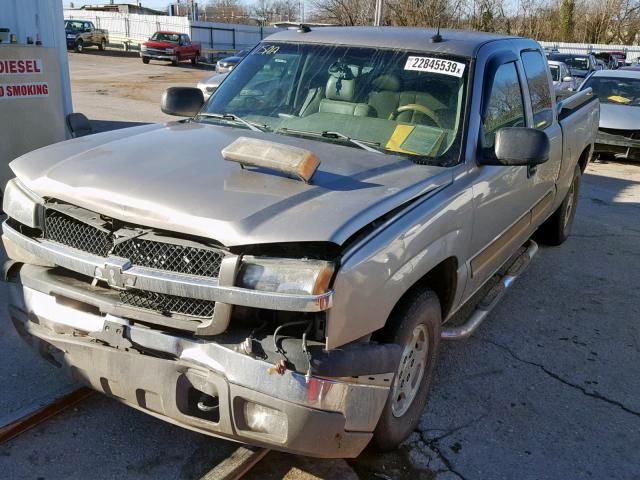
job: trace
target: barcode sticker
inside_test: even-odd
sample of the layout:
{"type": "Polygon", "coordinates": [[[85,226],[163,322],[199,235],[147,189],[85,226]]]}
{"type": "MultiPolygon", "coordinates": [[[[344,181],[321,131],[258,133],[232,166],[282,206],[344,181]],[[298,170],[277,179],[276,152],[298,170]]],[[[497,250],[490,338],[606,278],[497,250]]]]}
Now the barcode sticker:
{"type": "Polygon", "coordinates": [[[404,68],[406,70],[419,71],[444,74],[458,77],[462,77],[466,65],[463,63],[437,58],[409,56],[404,68]]]}

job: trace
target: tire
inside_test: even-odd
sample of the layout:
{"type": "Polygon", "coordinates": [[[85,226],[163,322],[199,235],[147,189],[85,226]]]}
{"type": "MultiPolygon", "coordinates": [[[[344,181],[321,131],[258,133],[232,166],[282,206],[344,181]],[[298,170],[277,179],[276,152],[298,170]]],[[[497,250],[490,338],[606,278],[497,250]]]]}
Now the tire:
{"type": "Polygon", "coordinates": [[[191,60],[191,62],[193,66],[197,66],[198,62],[198,54],[196,54],[191,60]]]}
{"type": "Polygon", "coordinates": [[[142,57],[142,62],[145,64],[149,64],[150,60],[150,58],[148,57],[142,57]]]}
{"type": "Polygon", "coordinates": [[[102,39],[99,45],[98,44],[98,48],[100,51],[104,51],[106,48],[106,43],[105,39],[102,39]]]}
{"type": "Polygon", "coordinates": [[[82,40],[80,38],[75,44],[74,50],[78,53],[82,53],[84,50],[84,45],[82,40]]]}
{"type": "Polygon", "coordinates": [[[558,208],[539,228],[535,235],[535,239],[546,245],[555,246],[561,245],[569,237],[575,216],[577,206],[581,180],[581,170],[579,165],[576,165],[570,187],[563,201],[558,208]]]}
{"type": "Polygon", "coordinates": [[[171,61],[172,65],[177,67],[180,62],[180,57],[178,56],[176,56],[176,59],[171,61]]]}
{"type": "Polygon", "coordinates": [[[441,311],[439,300],[435,293],[428,289],[422,289],[408,294],[395,309],[382,332],[381,337],[376,336],[378,340],[397,343],[402,346],[403,351],[390,393],[374,432],[371,445],[378,450],[386,451],[396,449],[402,441],[406,439],[416,427],[426,405],[436,363],[440,343],[441,311]],[[423,359],[422,368],[417,360],[423,359]]]}

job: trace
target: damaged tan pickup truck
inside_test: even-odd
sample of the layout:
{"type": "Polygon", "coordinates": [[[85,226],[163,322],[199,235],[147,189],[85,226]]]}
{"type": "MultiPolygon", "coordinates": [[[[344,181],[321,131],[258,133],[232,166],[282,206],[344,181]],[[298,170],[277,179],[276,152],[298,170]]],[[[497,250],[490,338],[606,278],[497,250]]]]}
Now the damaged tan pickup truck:
{"type": "Polygon", "coordinates": [[[370,442],[383,449],[395,448],[413,429],[424,409],[441,338],[463,338],[472,332],[537,250],[531,236],[554,246],[566,240],[573,222],[581,175],[590,159],[600,109],[589,89],[556,104],[544,54],[533,40],[484,34],[416,29],[336,28],[309,29],[305,26],[267,38],[231,73],[205,105],[199,89],[170,88],[162,98],[163,111],[188,118],[171,124],[142,126],[78,138],[29,153],[11,162],[16,178],[8,183],[4,199],[3,241],[11,261],[3,269],[11,294],[9,309],[15,328],[47,358],[66,369],[75,379],[147,413],[198,432],[302,454],[326,457],[354,457],[370,442]],[[489,291],[469,317],[454,325],[450,320],[481,289],[489,291]]]}

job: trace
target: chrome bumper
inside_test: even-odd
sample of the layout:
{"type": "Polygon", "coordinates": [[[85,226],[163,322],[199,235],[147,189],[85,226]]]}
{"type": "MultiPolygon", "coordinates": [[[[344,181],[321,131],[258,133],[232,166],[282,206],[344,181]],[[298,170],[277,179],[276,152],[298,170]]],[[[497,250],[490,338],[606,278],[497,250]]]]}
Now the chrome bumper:
{"type": "Polygon", "coordinates": [[[277,374],[271,364],[224,347],[212,342],[172,335],[151,329],[138,327],[125,319],[111,315],[101,315],[79,310],[57,302],[55,297],[15,283],[9,283],[10,297],[9,311],[17,330],[31,343],[36,343],[38,350],[52,355],[76,379],[127,404],[175,424],[203,433],[291,452],[320,457],[355,457],[366,446],[388,396],[389,387],[316,377],[310,377],[288,370],[282,375],[277,374]],[[248,401],[277,410],[286,420],[285,435],[277,436],[247,427],[244,406],[248,401]],[[189,409],[193,391],[219,398],[219,418],[215,421],[200,418],[189,409]],[[157,352],[160,358],[138,354],[138,350],[157,352]]]}
{"type": "Polygon", "coordinates": [[[149,52],[145,52],[141,51],[140,53],[140,57],[143,58],[149,58],[159,60],[163,60],[174,61],[178,58],[174,55],[170,55],[160,54],[149,52]]]}

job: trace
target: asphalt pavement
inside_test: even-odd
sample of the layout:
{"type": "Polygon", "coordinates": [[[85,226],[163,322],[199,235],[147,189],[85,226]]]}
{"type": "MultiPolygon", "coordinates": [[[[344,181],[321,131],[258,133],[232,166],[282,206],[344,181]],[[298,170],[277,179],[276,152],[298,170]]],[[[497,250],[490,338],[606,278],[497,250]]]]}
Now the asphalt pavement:
{"type": "MultiPolygon", "coordinates": [[[[542,247],[527,270],[472,338],[463,342],[443,344],[429,405],[416,431],[399,451],[382,455],[367,451],[358,459],[348,461],[320,461],[271,452],[247,477],[255,479],[359,478],[406,479],[640,479],[640,295],[636,292],[640,281],[640,164],[591,163],[583,179],[573,236],[561,247],[542,247]]],[[[15,479],[199,478],[235,444],[189,432],[97,395],[0,447],[0,477],[15,479]]],[[[134,58],[69,55],[76,110],[102,122],[138,122],[164,121],[154,100],[163,86],[154,84],[145,100],[136,100],[134,109],[117,87],[109,95],[89,92],[86,79],[107,68],[116,69],[122,85],[138,75],[143,64],[134,58]]],[[[26,348],[12,331],[5,312],[0,317],[0,408],[11,413],[68,386],[68,382],[26,348]]],[[[181,82],[208,74],[198,70],[181,73],[181,82]]],[[[152,65],[161,74],[190,68],[152,65]]],[[[6,289],[0,285],[0,302],[6,298],[6,289]]]]}

